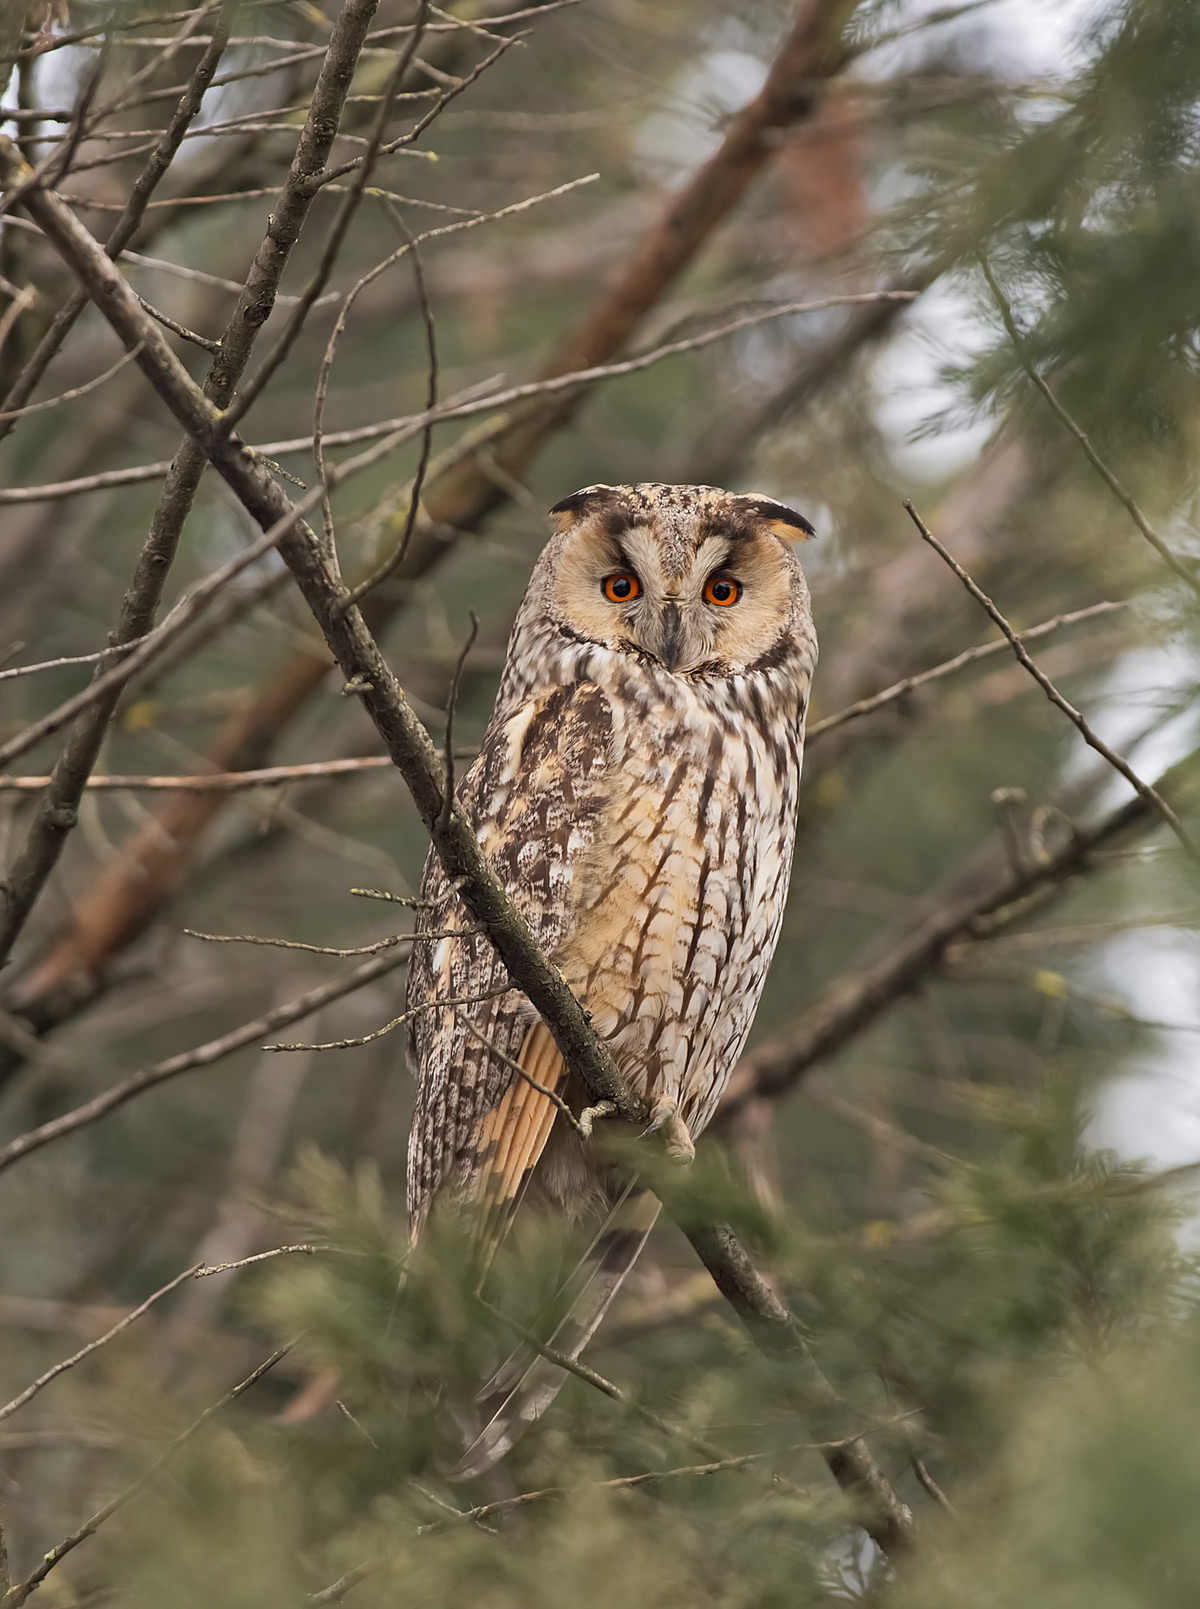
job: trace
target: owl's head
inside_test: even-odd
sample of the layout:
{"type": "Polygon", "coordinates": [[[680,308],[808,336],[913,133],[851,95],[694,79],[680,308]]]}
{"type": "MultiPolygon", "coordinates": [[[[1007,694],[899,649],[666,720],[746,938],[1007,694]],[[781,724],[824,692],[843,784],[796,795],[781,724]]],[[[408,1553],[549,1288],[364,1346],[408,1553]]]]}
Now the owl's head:
{"type": "Polygon", "coordinates": [[[736,675],[781,664],[797,653],[810,667],[814,648],[807,589],[792,547],[797,540],[815,534],[807,519],[764,495],[736,495],[713,487],[646,483],[630,486],[592,485],[562,500],[549,511],[559,533],[546,552],[543,608],[571,637],[641,657],[679,675],[736,675]]]}

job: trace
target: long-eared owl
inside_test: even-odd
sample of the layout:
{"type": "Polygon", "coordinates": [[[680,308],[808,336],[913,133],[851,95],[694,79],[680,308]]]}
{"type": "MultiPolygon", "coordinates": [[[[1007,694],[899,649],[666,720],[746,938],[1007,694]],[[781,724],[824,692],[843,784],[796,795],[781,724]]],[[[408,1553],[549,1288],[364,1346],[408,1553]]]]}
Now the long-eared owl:
{"type": "MultiPolygon", "coordinates": [[[[481,750],[458,791],[484,850],[543,947],[565,976],[672,1150],[685,1156],[712,1116],[750,1027],[779,934],[790,873],[806,708],[817,653],[807,588],[792,545],[812,528],[802,516],[769,498],[706,487],[653,484],[586,487],[550,510],[557,529],[537,563],[513,628],[500,687],[481,750]]],[[[573,1216],[597,1209],[602,1227],[574,1278],[569,1314],[547,1339],[572,1357],[586,1344],[648,1234],[659,1206],[650,1192],[605,1174],[544,1090],[552,1089],[577,1113],[587,1104],[586,1091],[573,1087],[551,1035],[518,989],[502,992],[507,973],[483,935],[452,936],[470,921],[431,851],[422,882],[418,932],[451,934],[416,943],[409,971],[410,1057],[419,1087],[409,1149],[409,1212],[415,1235],[438,1197],[470,1212],[484,1264],[521,1206],[573,1216]]],[[[477,1474],[491,1465],[553,1397],[562,1373],[534,1354],[513,1357],[481,1393],[482,1416],[458,1473],[477,1474]]]]}

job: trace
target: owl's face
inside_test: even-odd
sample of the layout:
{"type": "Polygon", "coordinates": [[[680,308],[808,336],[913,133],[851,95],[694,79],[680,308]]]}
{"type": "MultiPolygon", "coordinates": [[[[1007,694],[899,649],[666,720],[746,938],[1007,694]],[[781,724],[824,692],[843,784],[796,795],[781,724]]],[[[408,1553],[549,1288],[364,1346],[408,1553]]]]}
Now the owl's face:
{"type": "Polygon", "coordinates": [[[790,544],[813,532],[810,523],[783,505],[759,495],[739,496],[708,487],[651,484],[623,487],[593,486],[564,499],[550,511],[560,530],[543,603],[552,618],[568,636],[639,657],[680,676],[732,676],[777,664],[811,639],[807,592],[790,544]]]}

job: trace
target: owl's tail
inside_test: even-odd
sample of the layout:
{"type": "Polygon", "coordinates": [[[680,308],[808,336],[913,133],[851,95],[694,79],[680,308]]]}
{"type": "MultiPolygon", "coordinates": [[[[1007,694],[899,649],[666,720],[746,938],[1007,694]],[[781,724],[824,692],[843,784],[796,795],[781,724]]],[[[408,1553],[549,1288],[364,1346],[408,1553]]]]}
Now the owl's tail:
{"type": "MultiPolygon", "coordinates": [[[[565,1315],[545,1338],[546,1347],[575,1362],[595,1332],[642,1249],[662,1207],[657,1197],[648,1189],[633,1187],[616,1203],[567,1284],[578,1286],[565,1315]]],[[[567,1372],[538,1353],[532,1346],[523,1343],[501,1366],[478,1394],[476,1401],[481,1426],[447,1478],[460,1482],[488,1472],[551,1404],[567,1378],[567,1372]]]]}

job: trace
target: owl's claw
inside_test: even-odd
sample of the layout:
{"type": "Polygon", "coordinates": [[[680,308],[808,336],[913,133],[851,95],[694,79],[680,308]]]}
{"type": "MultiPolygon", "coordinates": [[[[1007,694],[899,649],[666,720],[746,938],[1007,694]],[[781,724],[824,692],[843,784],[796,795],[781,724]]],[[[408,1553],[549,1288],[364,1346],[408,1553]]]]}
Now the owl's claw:
{"type": "Polygon", "coordinates": [[[648,1125],[643,1132],[643,1137],[658,1133],[662,1135],[664,1145],[670,1159],[682,1165],[690,1164],[695,1158],[695,1147],[689,1131],[680,1114],[678,1103],[669,1097],[661,1095],[653,1104],[648,1125]]]}
{"type": "Polygon", "coordinates": [[[580,1114],[578,1120],[578,1130],[580,1137],[586,1140],[592,1136],[594,1121],[614,1115],[617,1109],[613,1102],[605,1100],[584,1109],[580,1114]]]}

